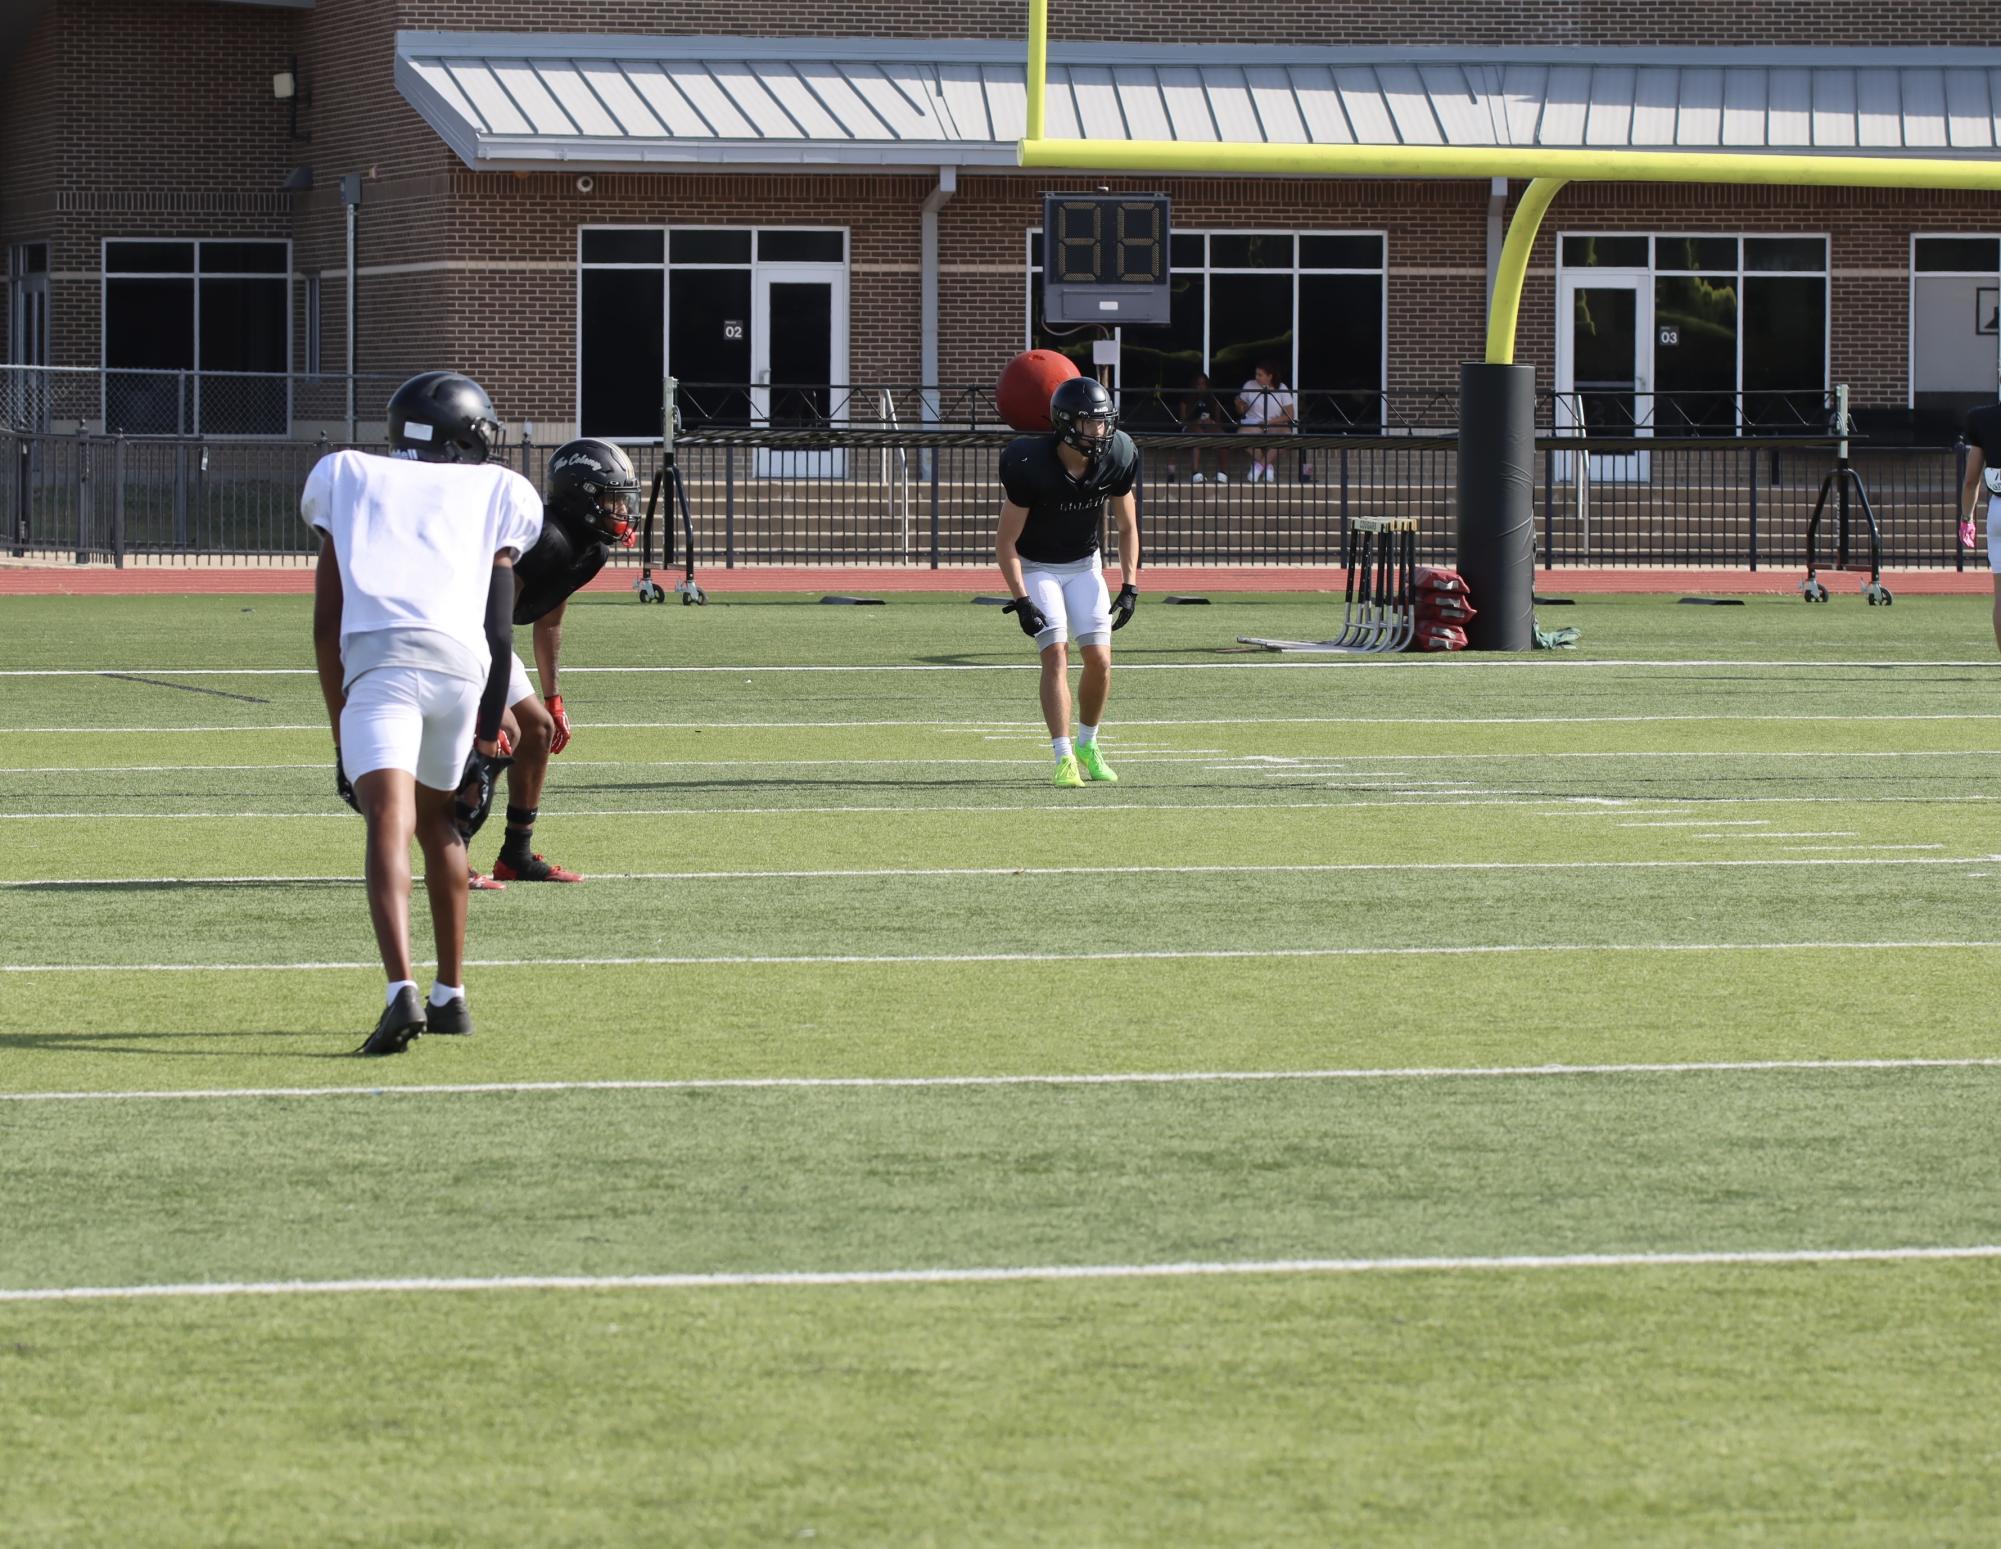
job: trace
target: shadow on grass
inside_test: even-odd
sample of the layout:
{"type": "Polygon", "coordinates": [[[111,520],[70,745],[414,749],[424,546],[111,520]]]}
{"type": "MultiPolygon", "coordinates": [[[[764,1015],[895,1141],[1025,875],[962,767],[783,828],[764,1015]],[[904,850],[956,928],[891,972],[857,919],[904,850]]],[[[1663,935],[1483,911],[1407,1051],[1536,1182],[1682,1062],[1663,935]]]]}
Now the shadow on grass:
{"type": "Polygon", "coordinates": [[[162,892],[270,889],[301,890],[333,890],[360,887],[364,879],[349,878],[195,879],[137,879],[29,881],[16,884],[7,891],[47,893],[76,892],[162,892]]]}
{"type": "Polygon", "coordinates": [[[274,1056],[290,1060],[334,1060],[350,1058],[369,1030],[363,1028],[353,1034],[286,1032],[270,1030],[179,1032],[156,1031],[0,1033],[0,1051],[52,1053],[68,1052],[190,1058],[243,1057],[240,1049],[162,1047],[172,1041],[264,1039],[332,1044],[332,1048],[274,1050],[274,1056]]]}

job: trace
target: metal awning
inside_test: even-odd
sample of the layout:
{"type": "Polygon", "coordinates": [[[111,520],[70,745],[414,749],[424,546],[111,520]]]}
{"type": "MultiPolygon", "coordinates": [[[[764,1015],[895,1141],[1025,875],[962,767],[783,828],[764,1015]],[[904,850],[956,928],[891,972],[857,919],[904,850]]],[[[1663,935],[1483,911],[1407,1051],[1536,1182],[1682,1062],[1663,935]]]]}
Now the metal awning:
{"type": "MultiPolygon", "coordinates": [[[[1046,131],[1052,138],[1337,145],[1552,146],[1603,149],[1853,153],[1991,159],[2001,145],[2001,49],[1667,48],[1358,49],[1052,45],[1046,131]]],[[[705,37],[399,31],[395,78],[402,93],[470,168],[607,170],[723,164],[761,168],[1012,167],[1025,124],[1024,45],[991,41],[705,37]]]]}

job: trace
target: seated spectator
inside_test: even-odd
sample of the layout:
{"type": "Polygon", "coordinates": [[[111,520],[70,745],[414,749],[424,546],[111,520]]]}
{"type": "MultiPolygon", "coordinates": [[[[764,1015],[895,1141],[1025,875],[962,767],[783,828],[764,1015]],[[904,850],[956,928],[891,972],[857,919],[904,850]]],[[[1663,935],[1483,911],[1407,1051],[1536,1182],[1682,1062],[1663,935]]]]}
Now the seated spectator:
{"type": "MultiPolygon", "coordinates": [[[[1198,372],[1190,380],[1187,393],[1177,406],[1176,416],[1182,432],[1192,434],[1214,434],[1231,430],[1231,421],[1206,375],[1198,372]]],[[[1204,482],[1205,476],[1202,470],[1203,447],[1191,449],[1192,482],[1204,482]]],[[[1214,454],[1216,461],[1216,482],[1227,482],[1227,454],[1219,451],[1214,454]]],[[[1175,477],[1174,464],[1169,462],[1169,478],[1175,477]]]]}
{"type": "MultiPolygon", "coordinates": [[[[1240,431],[1245,434],[1263,436],[1292,434],[1296,429],[1297,402],[1294,394],[1285,383],[1278,362],[1267,358],[1255,366],[1253,378],[1243,384],[1237,402],[1240,418],[1240,431]]],[[[1253,450],[1248,482],[1276,482],[1276,451],[1261,452],[1253,450]]],[[[1302,453],[1301,482],[1312,482],[1311,467],[1302,453]]]]}

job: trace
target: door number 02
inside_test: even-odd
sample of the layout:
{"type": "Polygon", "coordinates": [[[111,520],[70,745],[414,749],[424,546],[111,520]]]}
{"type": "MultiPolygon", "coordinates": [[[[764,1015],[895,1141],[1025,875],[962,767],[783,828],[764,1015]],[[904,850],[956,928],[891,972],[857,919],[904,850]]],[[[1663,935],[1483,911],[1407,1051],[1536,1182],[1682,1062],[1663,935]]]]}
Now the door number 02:
{"type": "Polygon", "coordinates": [[[730,341],[740,341],[745,337],[743,321],[737,320],[725,320],[722,326],[724,339],[730,341]]]}

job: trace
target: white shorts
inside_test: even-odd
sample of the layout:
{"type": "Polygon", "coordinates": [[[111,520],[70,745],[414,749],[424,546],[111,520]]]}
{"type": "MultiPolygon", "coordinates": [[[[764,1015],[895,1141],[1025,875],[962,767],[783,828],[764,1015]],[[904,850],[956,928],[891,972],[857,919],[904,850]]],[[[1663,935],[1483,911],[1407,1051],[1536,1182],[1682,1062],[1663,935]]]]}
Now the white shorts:
{"type": "Polygon", "coordinates": [[[1047,619],[1047,627],[1034,637],[1037,652],[1074,637],[1080,645],[1108,645],[1110,638],[1110,601],[1098,556],[1066,565],[1042,565],[1024,561],[1022,567],[1026,594],[1047,619]]]}
{"type": "Polygon", "coordinates": [[[2001,575],[2001,521],[1997,521],[1996,507],[2001,504],[2001,497],[1990,496],[1986,510],[1986,523],[1988,552],[1991,570],[2001,575]]]}
{"type": "Polygon", "coordinates": [[[412,773],[419,783],[438,791],[457,788],[473,739],[482,685],[441,672],[401,666],[385,666],[365,672],[352,683],[340,720],[342,765],[351,781],[384,768],[412,773]]]}
{"type": "Polygon", "coordinates": [[[509,672],[509,682],[505,703],[510,708],[533,695],[524,665],[521,660],[519,654],[515,653],[512,657],[509,672]]]}

